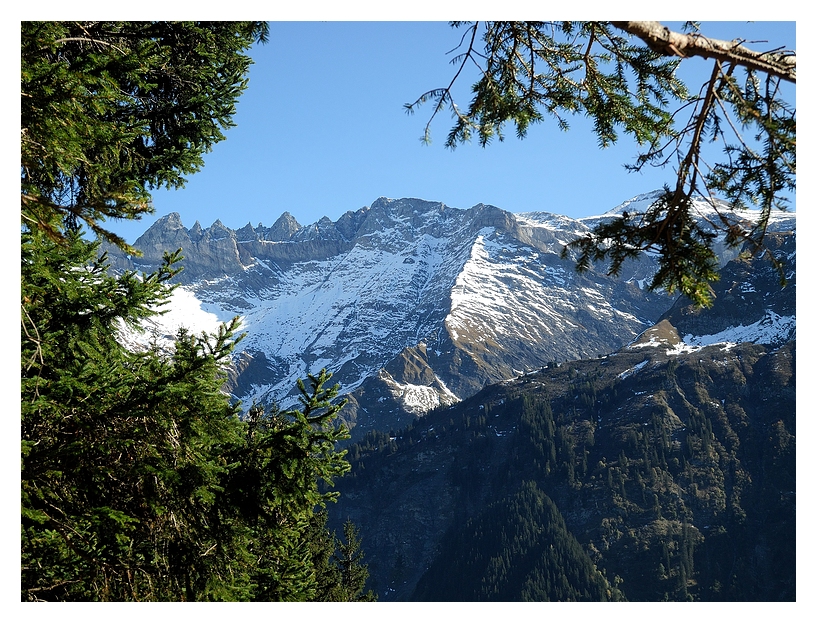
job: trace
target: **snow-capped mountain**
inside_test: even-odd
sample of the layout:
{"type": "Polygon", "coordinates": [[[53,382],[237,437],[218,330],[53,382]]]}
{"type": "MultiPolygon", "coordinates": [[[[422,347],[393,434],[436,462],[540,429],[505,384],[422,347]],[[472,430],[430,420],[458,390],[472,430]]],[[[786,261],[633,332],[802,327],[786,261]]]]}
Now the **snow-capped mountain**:
{"type": "MultiPolygon", "coordinates": [[[[198,222],[187,230],[176,213],[158,220],[134,245],[144,253],[138,262],[111,251],[113,268],[154,269],[164,252],[183,248],[185,269],[167,315],[153,320],[152,333],[172,334],[179,325],[212,332],[220,322],[240,315],[247,337],[241,342],[229,390],[246,404],[274,400],[286,408],[291,402],[297,379],[326,367],[350,400],[343,414],[357,438],[371,428],[388,429],[441,404],[450,404],[472,395],[484,386],[563,360],[596,357],[624,346],[660,319],[673,305],[675,299],[643,289],[656,268],[651,257],[627,264],[621,278],[608,278],[602,268],[577,275],[572,261],[558,257],[565,243],[590,230],[600,219],[616,217],[651,201],[652,194],[637,197],[600,217],[576,219],[544,212],[513,214],[483,203],[465,211],[417,199],[378,199],[369,207],[347,213],[335,222],[327,218],[303,227],[287,212],[270,227],[249,225],[233,231],[218,221],[205,230],[198,222]]],[[[769,227],[775,231],[794,231],[794,215],[781,215],[769,227]]],[[[686,341],[703,334],[698,326],[686,341]]],[[[726,329],[718,325],[707,336],[726,329]]],[[[147,334],[129,339],[147,340],[147,334]]]]}

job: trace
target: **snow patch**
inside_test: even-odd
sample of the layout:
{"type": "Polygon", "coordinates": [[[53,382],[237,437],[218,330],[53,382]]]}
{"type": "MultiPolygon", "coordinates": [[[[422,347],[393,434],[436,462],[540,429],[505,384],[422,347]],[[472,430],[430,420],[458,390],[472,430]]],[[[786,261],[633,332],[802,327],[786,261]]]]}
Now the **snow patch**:
{"type": "Polygon", "coordinates": [[[433,386],[396,382],[386,371],[380,371],[380,378],[386,383],[393,398],[401,403],[408,412],[420,415],[442,405],[446,406],[461,401],[458,397],[446,387],[439,377],[435,377],[437,387],[433,386]]]}
{"type": "Polygon", "coordinates": [[[617,378],[625,379],[635,373],[644,368],[649,362],[649,360],[645,360],[640,363],[629,369],[619,374],[617,378]]]}
{"type": "Polygon", "coordinates": [[[119,339],[128,348],[146,348],[155,341],[162,347],[168,348],[172,345],[179,330],[184,327],[192,334],[198,335],[202,333],[213,334],[217,332],[221,324],[230,321],[235,315],[214,313],[204,308],[210,307],[200,301],[191,288],[179,285],[172,293],[166,305],[156,308],[161,314],[141,320],[141,328],[135,330],[120,324],[119,339]]]}
{"type": "Polygon", "coordinates": [[[714,334],[695,336],[688,334],[683,337],[684,342],[692,346],[705,346],[723,343],[731,343],[750,342],[762,344],[773,344],[788,340],[796,332],[796,315],[781,316],[768,309],[763,318],[752,324],[735,326],[714,334]]]}

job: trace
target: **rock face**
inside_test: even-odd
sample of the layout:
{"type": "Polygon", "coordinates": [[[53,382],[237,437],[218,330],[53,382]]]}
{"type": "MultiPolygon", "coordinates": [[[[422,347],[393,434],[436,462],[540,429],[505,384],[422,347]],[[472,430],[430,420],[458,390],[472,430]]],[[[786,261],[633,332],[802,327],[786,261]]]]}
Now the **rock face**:
{"type": "MultiPolygon", "coordinates": [[[[656,268],[650,257],[627,265],[620,279],[607,277],[603,266],[578,275],[571,260],[559,258],[564,244],[589,230],[599,218],[618,218],[621,208],[596,218],[576,220],[550,213],[513,214],[483,203],[465,211],[421,199],[378,199],[368,207],[342,215],[335,223],[327,218],[303,227],[287,212],[270,227],[247,225],[233,232],[219,221],[204,230],[199,223],[186,230],[176,213],[159,220],[133,245],[145,254],[137,262],[111,251],[113,267],[149,270],[158,265],[164,252],[183,248],[185,270],[178,277],[184,293],[200,301],[200,311],[222,320],[241,315],[247,336],[241,343],[228,389],[246,404],[274,400],[285,407],[292,403],[296,380],[327,367],[350,400],[342,414],[357,440],[368,430],[395,428],[438,405],[453,404],[492,384],[558,361],[596,357],[624,346],[655,322],[674,304],[672,298],[643,289],[656,268]]],[[[647,195],[627,203],[632,211],[634,202],[651,200],[647,195]]]]}

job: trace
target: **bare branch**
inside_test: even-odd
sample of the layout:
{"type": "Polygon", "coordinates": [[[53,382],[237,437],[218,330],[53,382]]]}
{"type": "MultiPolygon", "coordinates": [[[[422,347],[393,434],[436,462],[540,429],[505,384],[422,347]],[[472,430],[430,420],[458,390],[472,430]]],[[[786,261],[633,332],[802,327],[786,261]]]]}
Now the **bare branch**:
{"type": "Polygon", "coordinates": [[[641,39],[653,50],[667,56],[677,56],[683,58],[695,56],[738,64],[751,70],[761,71],[796,84],[796,54],[792,52],[758,52],[745,47],[740,40],[726,41],[709,38],[697,33],[686,34],[675,32],[655,21],[613,21],[614,26],[641,39]]]}
{"type": "Polygon", "coordinates": [[[449,101],[455,114],[463,121],[465,120],[454,103],[451,95],[451,91],[455,83],[463,70],[465,66],[465,61],[472,57],[474,50],[474,45],[478,28],[478,23],[475,23],[472,27],[471,37],[467,51],[462,56],[464,57],[459,68],[447,87],[442,89],[435,89],[424,94],[413,103],[404,105],[407,112],[412,112],[417,105],[423,102],[430,97],[437,97],[438,101],[432,114],[425,127],[424,141],[430,142],[430,126],[434,118],[442,109],[445,101],[449,101]]]}

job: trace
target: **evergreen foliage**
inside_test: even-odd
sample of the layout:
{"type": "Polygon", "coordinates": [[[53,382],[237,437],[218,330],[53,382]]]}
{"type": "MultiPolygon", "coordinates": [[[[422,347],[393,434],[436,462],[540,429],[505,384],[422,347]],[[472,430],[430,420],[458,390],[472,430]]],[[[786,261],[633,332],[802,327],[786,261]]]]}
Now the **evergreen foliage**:
{"type": "MultiPolygon", "coordinates": [[[[323,488],[350,467],[335,443],[349,436],[345,428],[332,423],[343,404],[334,402],[339,387],[324,387],[332,375],[324,371],[299,385],[303,408],[282,412],[254,407],[245,421],[238,418],[238,409],[221,390],[238,322],[234,320],[215,335],[194,336],[181,329],[170,353],[156,346],[141,352],[128,351],[117,340],[122,324],[143,317],[167,297],[178,256],[168,256],[166,264],[157,274],[111,276],[96,255],[98,244],[85,243],[78,234],[67,234],[68,247],[25,231],[22,250],[23,304],[21,435],[22,449],[22,596],[24,600],[306,600],[320,597],[309,529],[314,513],[337,495],[323,488]]],[[[322,535],[323,545],[335,552],[334,536],[322,535]]],[[[342,587],[361,580],[360,568],[354,578],[343,577],[342,587]]]]}
{"type": "Polygon", "coordinates": [[[366,534],[373,584],[390,598],[424,600],[625,599],[629,601],[790,601],[796,598],[796,476],[795,343],[776,348],[742,343],[725,352],[720,344],[685,355],[656,350],[622,350],[613,357],[576,362],[486,389],[458,405],[433,411],[391,436],[392,449],[384,442],[350,446],[354,477],[340,482],[339,517],[352,516],[366,534]],[[395,582],[395,534],[403,542],[400,580],[395,582]],[[588,562],[601,574],[607,593],[599,593],[588,562]],[[648,360],[636,373],[624,374],[648,360]]]}
{"type": "Polygon", "coordinates": [[[263,22],[21,22],[21,214],[24,225],[47,231],[52,238],[60,238],[62,221],[74,228],[83,223],[97,234],[126,247],[124,241],[99,223],[109,218],[135,218],[152,211],[149,190],[161,187],[180,188],[186,176],[203,167],[203,154],[224,137],[222,130],[231,127],[237,99],[247,85],[246,74],[252,60],[243,52],[255,41],[266,41],[268,26],[263,22]]]}
{"type": "Polygon", "coordinates": [[[316,588],[314,601],[359,601],[364,602],[375,601],[377,597],[372,591],[365,591],[365,586],[368,575],[368,566],[362,562],[364,553],[360,548],[361,544],[356,526],[348,519],[343,525],[343,540],[330,533],[326,526],[328,517],[327,510],[322,510],[314,515],[310,528],[312,534],[308,539],[312,547],[312,555],[315,568],[316,588]]]}
{"type": "Polygon", "coordinates": [[[220,129],[231,126],[235,100],[245,86],[249,59],[241,52],[268,31],[264,23],[22,22],[21,259],[21,600],[137,601],[358,600],[375,598],[363,590],[367,574],[355,526],[348,524],[342,541],[326,529],[325,503],[337,499],[333,479],[349,471],[349,464],[337,446],[349,433],[336,419],[342,404],[326,370],[297,383],[302,407],[286,411],[254,404],[245,419],[222,389],[239,325],[237,317],[213,334],[193,335],[181,328],[170,346],[155,341],[148,348],[125,348],[123,334],[168,304],[182,251],[166,253],[163,265],[153,274],[112,274],[96,243],[84,239],[83,223],[100,237],[127,245],[98,223],[106,218],[134,218],[150,209],[148,190],[161,186],[177,187],[202,165],[202,154],[223,137],[220,129]]]}
{"type": "MultiPolygon", "coordinates": [[[[659,199],[643,213],[625,214],[564,247],[564,256],[575,250],[578,270],[585,270],[592,261],[609,260],[609,274],[618,274],[624,261],[648,250],[659,254],[661,267],[649,287],[685,294],[699,305],[712,305],[713,293],[709,283],[717,279],[712,235],[702,230],[690,208],[695,197],[707,200],[719,215],[710,225],[726,234],[726,242],[735,247],[748,242],[754,251],[761,249],[771,210],[785,209],[796,186],[796,109],[784,100],[783,82],[796,83],[796,54],[780,49],[758,52],[745,48],[740,41],[723,42],[706,37],[695,23],[686,23],[684,33],[675,33],[655,22],[487,22],[452,22],[453,27],[465,30],[452,63],[459,66],[449,86],[429,90],[405,108],[412,113],[426,101],[435,104],[423,138],[429,142],[431,120],[447,107],[455,120],[444,144],[451,148],[476,136],[483,147],[496,138],[504,140],[503,127],[513,125],[519,138],[525,137],[530,126],[550,116],[565,131],[573,114],[589,117],[601,148],[616,142],[621,132],[633,138],[643,149],[629,169],[672,165],[676,176],[659,199]],[[693,56],[712,59],[712,73],[700,89],[690,89],[675,75],[678,64],[693,56]],[[475,66],[478,78],[472,88],[473,97],[467,108],[456,105],[452,90],[467,66],[475,66]],[[739,211],[750,206],[758,206],[762,213],[757,225],[745,225],[739,211]],[[723,150],[722,160],[709,164],[703,155],[706,143],[714,143],[723,150]],[[714,198],[724,198],[732,207],[727,211],[714,198]]],[[[767,254],[785,284],[783,267],[767,254]]]]}
{"type": "Polygon", "coordinates": [[[477,518],[451,532],[443,542],[438,564],[431,567],[416,586],[415,599],[423,601],[604,601],[621,599],[620,593],[609,584],[565,525],[564,519],[550,498],[541,491],[534,482],[525,482],[516,493],[492,504],[477,518]]]}

